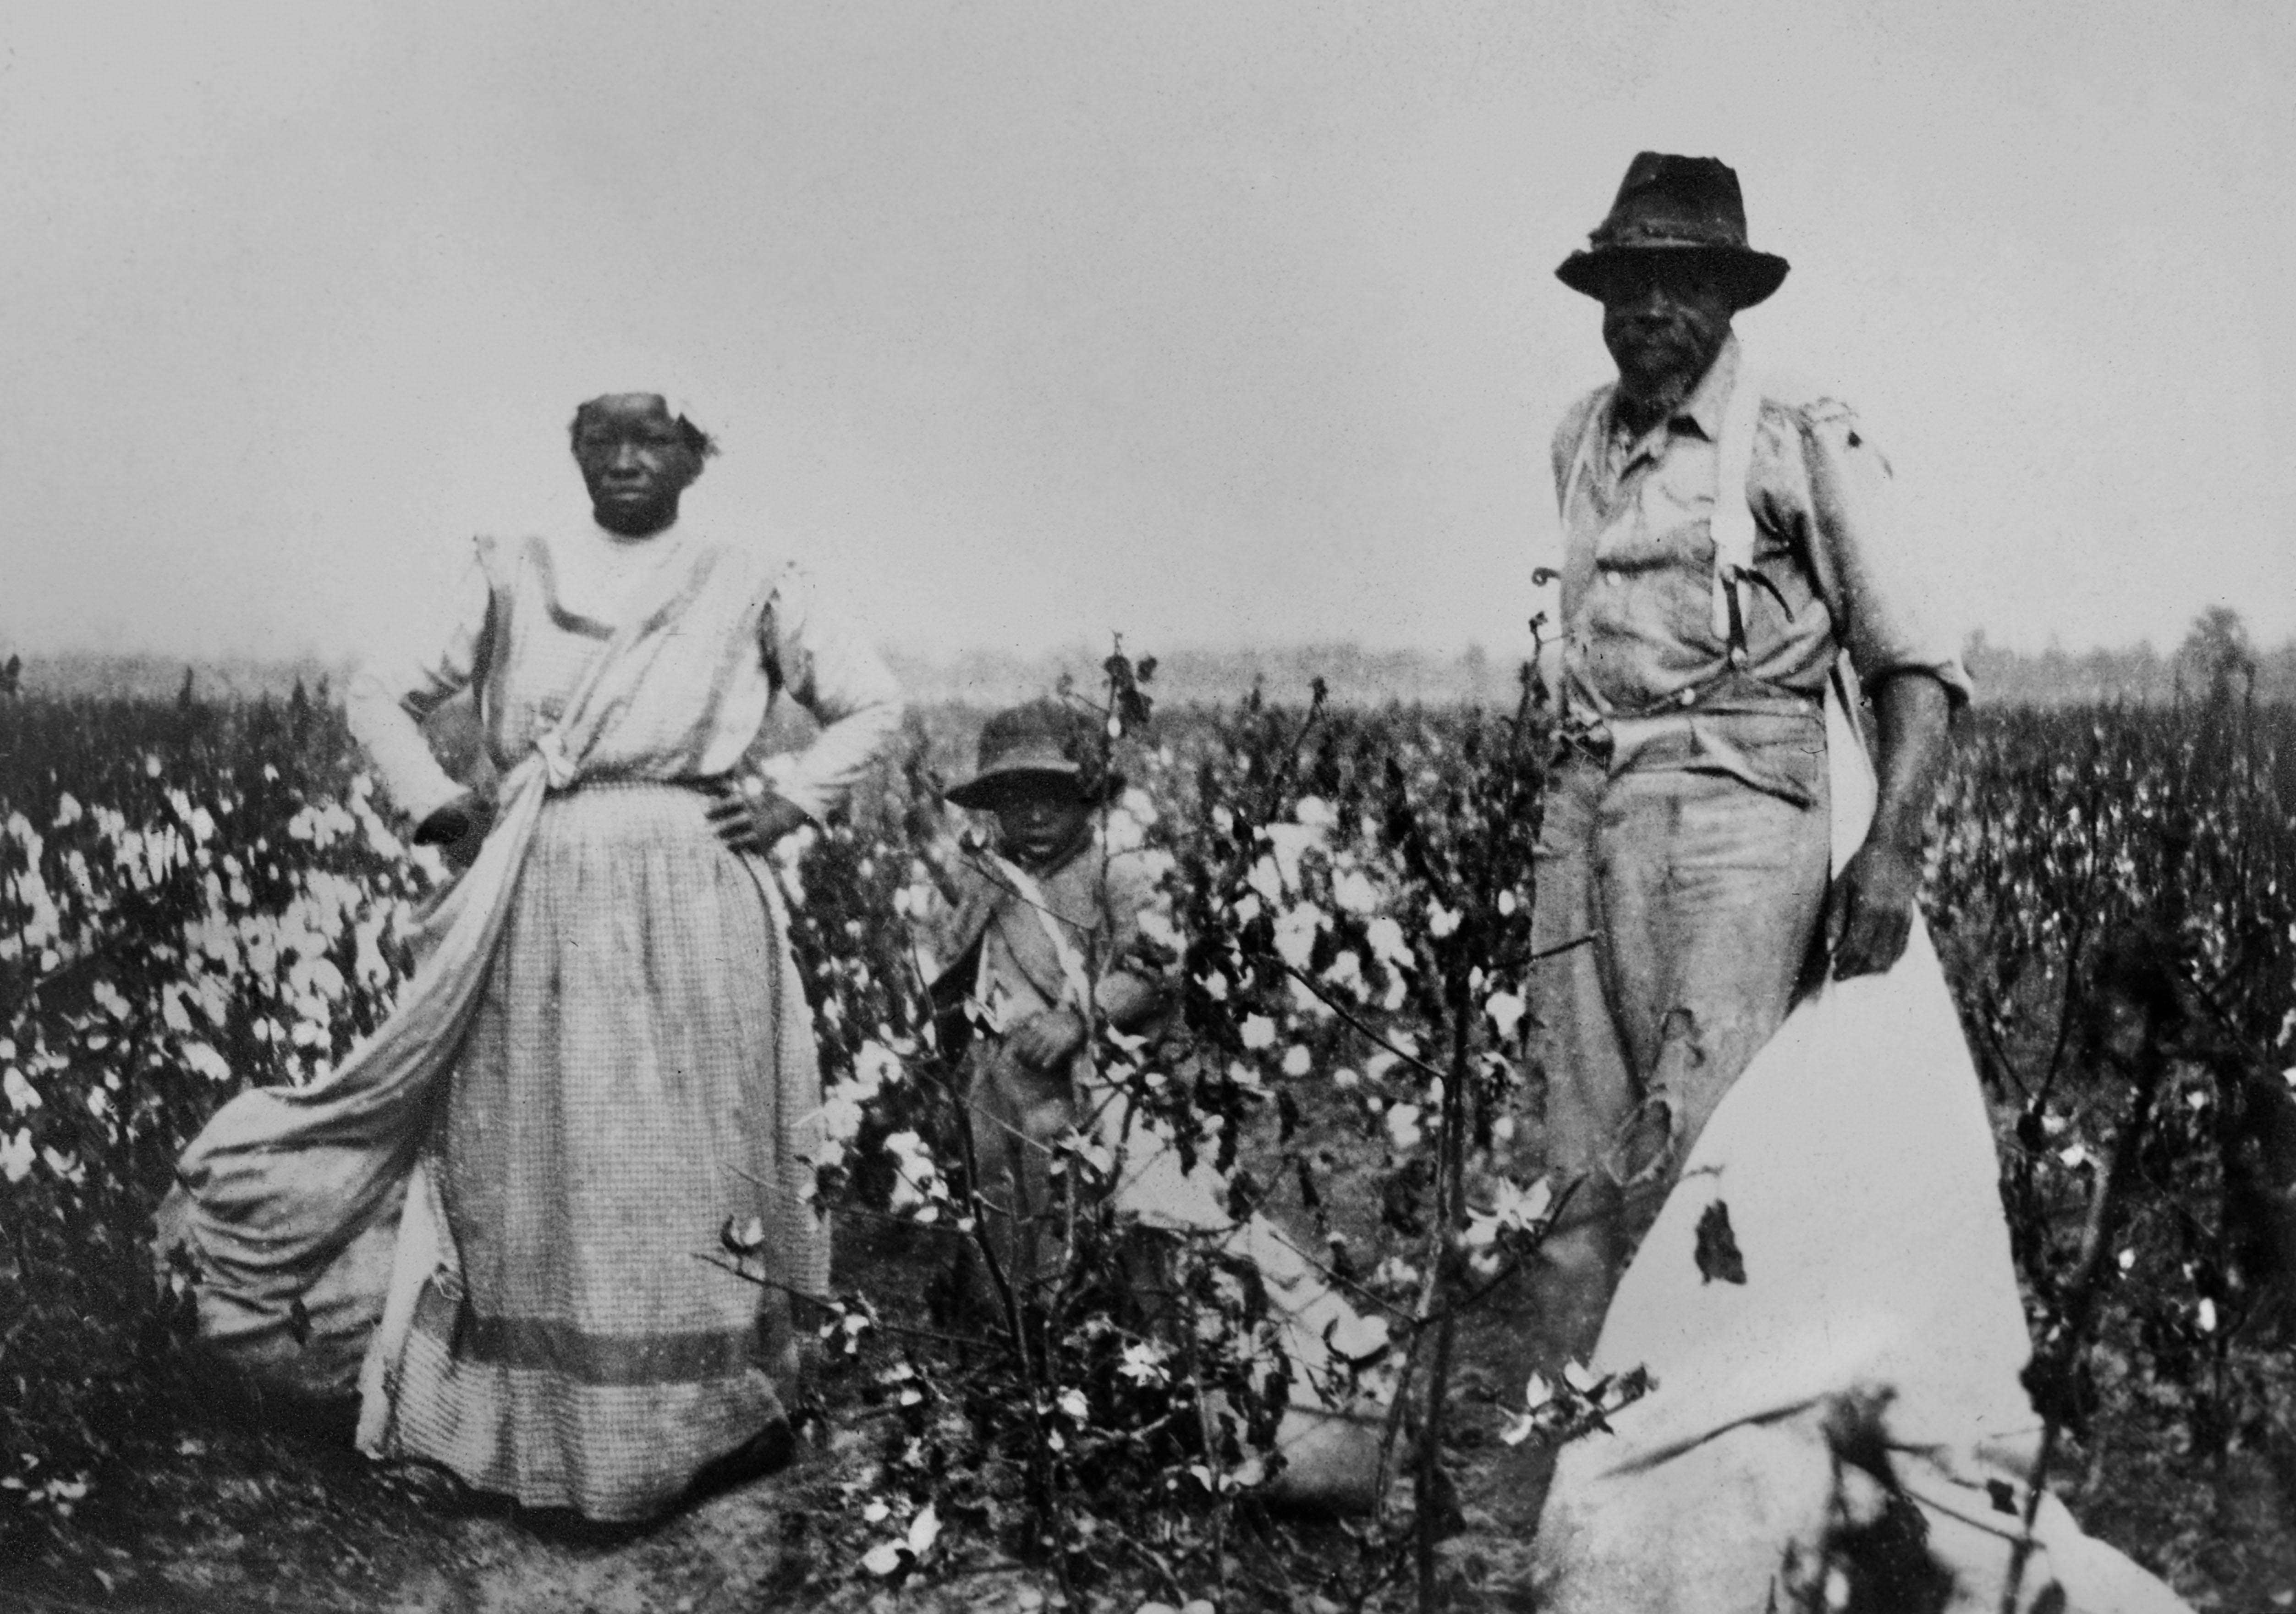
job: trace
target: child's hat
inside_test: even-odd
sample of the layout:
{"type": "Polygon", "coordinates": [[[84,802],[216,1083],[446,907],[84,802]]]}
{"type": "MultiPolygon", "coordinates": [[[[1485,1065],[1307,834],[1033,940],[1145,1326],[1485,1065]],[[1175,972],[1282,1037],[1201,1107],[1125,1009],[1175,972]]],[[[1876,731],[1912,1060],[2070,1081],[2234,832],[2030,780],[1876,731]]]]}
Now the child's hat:
{"type": "Polygon", "coordinates": [[[1081,792],[1085,770],[1080,759],[1086,753],[1088,739],[1083,718],[1058,703],[1044,700],[1001,711],[989,718],[980,735],[975,776],[947,790],[946,800],[963,808],[991,809],[1004,788],[1023,780],[1058,781],[1081,792]]]}

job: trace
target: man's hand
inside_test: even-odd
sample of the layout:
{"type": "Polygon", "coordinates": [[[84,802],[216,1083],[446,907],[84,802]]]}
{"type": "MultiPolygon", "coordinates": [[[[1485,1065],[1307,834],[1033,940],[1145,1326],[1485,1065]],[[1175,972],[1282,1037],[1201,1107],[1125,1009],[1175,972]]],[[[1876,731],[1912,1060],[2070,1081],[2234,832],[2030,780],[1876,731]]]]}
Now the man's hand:
{"type": "Polygon", "coordinates": [[[1025,1067],[1043,1073],[1065,1066],[1084,1046],[1087,1031],[1082,1018],[1072,1008],[1060,1007],[1034,1015],[1008,1034],[1005,1046],[1013,1058],[1025,1067]]]}
{"type": "Polygon", "coordinates": [[[446,862],[457,872],[467,869],[476,859],[496,816],[496,805],[490,798],[477,792],[466,792],[428,814],[413,832],[412,840],[418,844],[438,845],[446,862]]]}
{"type": "Polygon", "coordinates": [[[1919,889],[1928,820],[1950,753],[1951,702],[1945,685],[1928,672],[1905,671],[1882,680],[1874,694],[1879,722],[1878,800],[1866,842],[1844,867],[1829,899],[1825,934],[1832,945],[1832,973],[1838,980],[1888,970],[1901,958],[1909,935],[1919,889]]]}
{"type": "Polygon", "coordinates": [[[1830,895],[1825,933],[1830,941],[1833,976],[1838,979],[1885,972],[1902,956],[1908,938],[1922,872],[1920,858],[1903,848],[1870,840],[1847,862],[1830,895]]]}
{"type": "Polygon", "coordinates": [[[764,854],[781,838],[808,823],[808,814],[750,775],[738,780],[727,779],[712,782],[718,799],[707,809],[707,816],[720,838],[735,852],[764,854]]]}

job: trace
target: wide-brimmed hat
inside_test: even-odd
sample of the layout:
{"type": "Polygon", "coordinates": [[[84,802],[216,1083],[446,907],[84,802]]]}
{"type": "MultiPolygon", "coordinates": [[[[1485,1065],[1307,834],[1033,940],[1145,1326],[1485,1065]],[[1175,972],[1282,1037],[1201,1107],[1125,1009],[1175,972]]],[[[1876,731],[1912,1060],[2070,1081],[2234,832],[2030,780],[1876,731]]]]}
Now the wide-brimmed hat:
{"type": "Polygon", "coordinates": [[[1599,299],[1613,270],[1630,261],[1695,256],[1728,278],[1740,308],[1756,305],[1775,292],[1790,269],[1785,259],[1750,248],[1742,198],[1736,173],[1718,160],[1644,152],[1634,157],[1609,214],[1590,235],[1590,248],[1572,253],[1556,270],[1557,277],[1574,290],[1599,299]]]}
{"type": "Polygon", "coordinates": [[[994,808],[1004,791],[1023,781],[1063,783],[1081,794],[1086,787],[1084,759],[1089,754],[1090,736],[1084,718],[1059,703],[1045,700],[1004,710],[992,716],[981,730],[974,776],[947,790],[946,800],[957,806],[978,809],[994,808]]]}

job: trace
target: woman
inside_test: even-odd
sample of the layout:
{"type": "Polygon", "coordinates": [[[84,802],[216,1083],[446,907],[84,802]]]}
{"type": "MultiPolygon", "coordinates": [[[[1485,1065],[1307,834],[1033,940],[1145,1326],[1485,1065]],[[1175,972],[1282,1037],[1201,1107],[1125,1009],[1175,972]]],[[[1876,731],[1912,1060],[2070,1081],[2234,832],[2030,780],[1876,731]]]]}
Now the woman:
{"type": "Polygon", "coordinates": [[[827,1232],[803,1196],[820,1099],[813,1038],[765,849],[837,806],[897,729],[898,693],[879,659],[820,618],[799,571],[776,567],[679,524],[679,502],[713,445],[657,395],[627,393],[582,404],[571,432],[595,523],[516,544],[485,541],[445,630],[402,662],[370,667],[348,693],[349,719],[396,799],[464,871],[433,919],[436,945],[386,1025],[318,1089],[242,1094],[187,1151],[172,1231],[204,1274],[202,1327],[224,1335],[232,1313],[276,1314],[359,1228],[379,1226],[419,1149],[382,1323],[367,1355],[360,1444],[373,1454],[439,1463],[475,1488],[602,1520],[641,1519],[676,1502],[701,1475],[766,1466],[789,1448],[784,1401],[797,1358],[786,1295],[826,1288],[827,1232]],[[428,751],[419,721],[471,688],[504,786],[497,801],[458,788],[428,751]],[[705,1261],[727,1219],[762,1222],[777,1288],[759,1289],[705,1261]],[[823,724],[808,749],[758,762],[750,754],[772,704],[785,692],[823,724]]]}

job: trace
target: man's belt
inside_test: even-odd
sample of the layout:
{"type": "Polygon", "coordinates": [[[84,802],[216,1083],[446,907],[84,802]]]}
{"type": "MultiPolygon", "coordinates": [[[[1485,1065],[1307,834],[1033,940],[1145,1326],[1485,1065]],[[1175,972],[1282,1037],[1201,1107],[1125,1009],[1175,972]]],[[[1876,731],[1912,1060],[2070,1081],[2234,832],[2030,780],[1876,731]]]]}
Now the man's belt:
{"type": "Polygon", "coordinates": [[[1788,719],[1794,729],[1806,729],[1808,750],[1822,757],[1827,746],[1823,707],[1820,699],[1780,692],[1759,701],[1733,700],[1710,708],[1697,705],[1630,716],[1613,715],[1595,724],[1568,725],[1559,734],[1565,751],[1601,767],[1611,779],[1636,768],[1673,768],[1726,775],[1759,791],[1807,808],[1817,799],[1803,781],[1767,764],[1747,747],[1742,724],[1788,719]]]}

